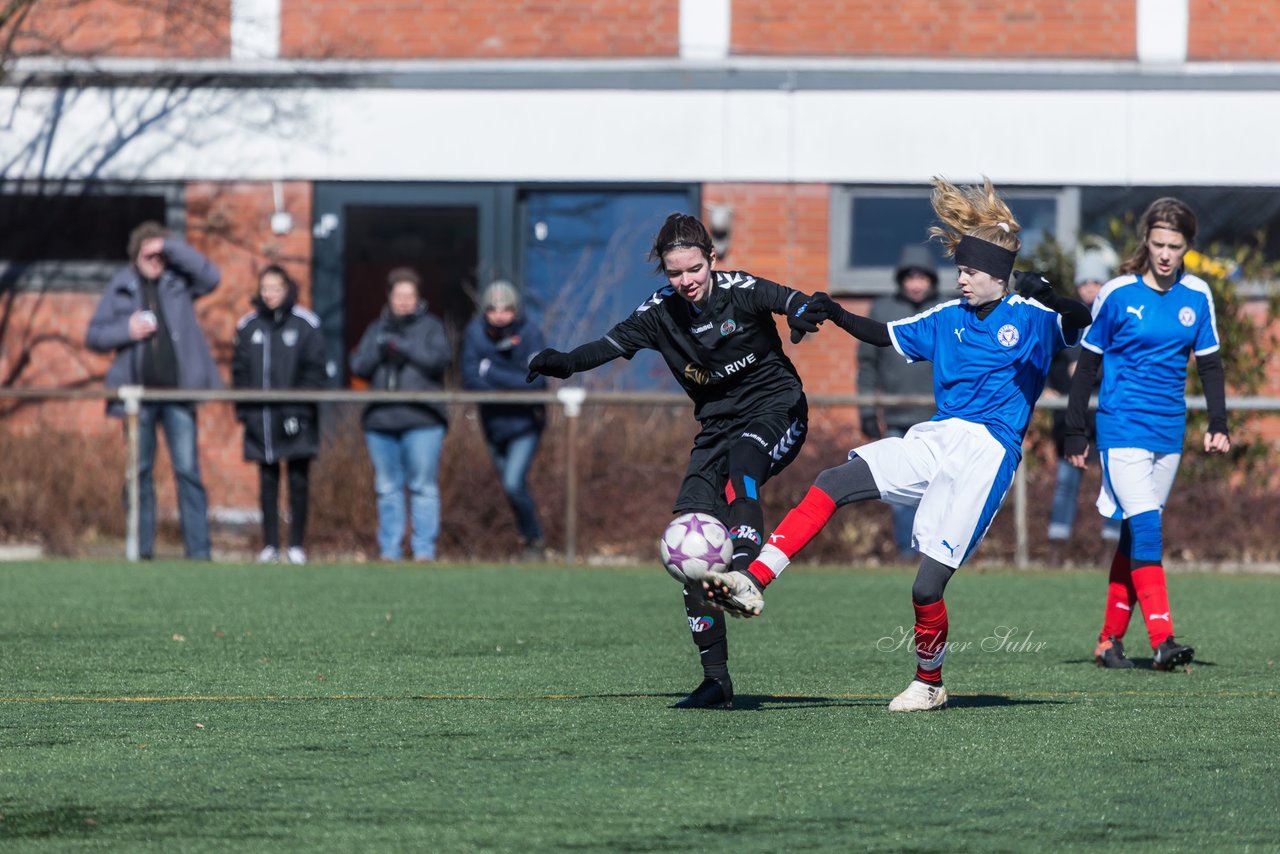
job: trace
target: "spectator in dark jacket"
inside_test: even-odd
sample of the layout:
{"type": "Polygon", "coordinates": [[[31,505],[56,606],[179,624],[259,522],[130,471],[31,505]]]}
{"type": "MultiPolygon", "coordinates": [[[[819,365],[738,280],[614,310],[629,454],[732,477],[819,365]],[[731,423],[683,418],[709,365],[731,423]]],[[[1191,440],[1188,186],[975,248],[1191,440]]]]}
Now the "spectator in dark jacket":
{"type": "MultiPolygon", "coordinates": [[[[926,245],[912,244],[903,247],[895,273],[896,291],[875,300],[868,316],[872,320],[887,323],[916,315],[939,304],[937,271],[932,254],[926,245]]],[[[859,394],[921,395],[933,399],[932,363],[921,361],[907,363],[891,348],[876,347],[864,342],[859,345],[857,387],[859,394]]],[[[871,440],[903,436],[914,424],[930,420],[937,409],[931,404],[903,407],[864,408],[861,412],[861,430],[871,440]]],[[[912,534],[916,507],[891,504],[894,540],[902,560],[913,561],[912,534]]]]}
{"type": "MultiPolygon", "coordinates": [[[[481,303],[482,314],[474,318],[466,327],[461,354],[463,387],[477,391],[546,390],[546,377],[537,376],[531,385],[525,382],[530,359],[546,347],[540,329],[521,313],[520,294],[510,282],[498,280],[492,283],[482,292],[481,303]]],[[[489,452],[499,475],[504,493],[515,515],[525,558],[535,559],[543,556],[545,546],[536,507],[528,488],[527,475],[538,446],[545,421],[545,408],[542,404],[486,403],[479,407],[481,421],[489,452]]]]}
{"type": "MultiPolygon", "coordinates": [[[[382,560],[400,560],[406,523],[404,491],[407,486],[412,527],[411,544],[413,559],[421,561],[435,560],[440,510],[437,467],[447,426],[446,408],[440,403],[370,403],[361,419],[374,469],[379,518],[378,540],[382,560]]],[[[442,390],[443,372],[452,362],[451,349],[442,323],[426,311],[417,273],[410,268],[397,268],[388,275],[388,305],[366,331],[349,361],[354,375],[369,380],[370,390],[411,391],[442,390]]]]}
{"type": "MultiPolygon", "coordinates": [[[[220,270],[199,252],[176,239],[158,222],[143,222],[132,231],[128,242],[129,266],[111,277],[87,329],[86,344],[91,350],[117,353],[104,381],[107,388],[134,385],[163,389],[208,389],[222,386],[206,340],[194,314],[194,300],[214,290],[220,282],[220,270]]],[[[178,503],[186,557],[209,560],[210,550],[206,494],[199,467],[196,410],[190,402],[150,402],[142,405],[138,421],[139,530],[138,537],[139,556],[147,560],[153,556],[156,521],[153,469],[155,457],[157,423],[163,427],[177,484],[178,503]]],[[[108,415],[123,416],[123,403],[113,400],[108,406],[108,415]]]]}
{"type": "MultiPolygon", "coordinates": [[[[253,300],[254,309],[237,323],[232,370],[234,387],[244,389],[318,389],[327,384],[323,340],[318,316],[297,304],[298,287],[283,268],[271,264],[260,273],[258,293],[253,300]]],[[[280,461],[286,463],[290,506],[290,544],[284,555],[290,564],[306,563],[304,544],[308,504],[308,477],[310,461],[319,451],[318,407],[309,401],[275,404],[239,403],[235,409],[244,429],[244,458],[258,463],[264,546],[257,560],[266,564],[280,559],[279,510],[280,461]]]]}
{"type": "MultiPolygon", "coordinates": [[[[1067,461],[1064,448],[1066,431],[1066,409],[1055,409],[1052,414],[1052,433],[1058,456],[1055,484],[1048,534],[1050,548],[1049,565],[1058,566],[1063,563],[1066,545],[1071,537],[1077,513],[1082,472],[1067,461]]],[[[1074,276],[1077,300],[1091,308],[1101,289],[1111,277],[1111,267],[1104,256],[1095,250],[1083,253],[1079,258],[1074,276]]],[[[1069,395],[1071,381],[1080,353],[1079,346],[1062,349],[1054,358],[1047,378],[1046,395],[1065,398],[1069,395]]],[[[1104,517],[1101,534],[1105,551],[1109,553],[1120,538],[1120,521],[1104,517]],[[1106,550],[1107,542],[1113,546],[1106,550]]],[[[1092,448],[1093,442],[1094,410],[1088,412],[1088,437],[1092,448]]]]}

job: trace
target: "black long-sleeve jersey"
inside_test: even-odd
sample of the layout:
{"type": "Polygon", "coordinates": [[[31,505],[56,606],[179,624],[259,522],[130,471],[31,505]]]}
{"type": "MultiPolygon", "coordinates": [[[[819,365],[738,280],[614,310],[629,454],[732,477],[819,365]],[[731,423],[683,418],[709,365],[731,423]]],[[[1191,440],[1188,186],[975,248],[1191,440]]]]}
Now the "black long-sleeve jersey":
{"type": "Polygon", "coordinates": [[[788,408],[804,394],[799,375],[784,352],[774,316],[800,307],[807,298],[803,293],[741,271],[713,271],[714,283],[707,305],[700,310],[668,286],[659,290],[628,317],[614,326],[603,338],[628,360],[643,348],[657,350],[694,405],[696,420],[747,414],[763,406],[788,408]]]}

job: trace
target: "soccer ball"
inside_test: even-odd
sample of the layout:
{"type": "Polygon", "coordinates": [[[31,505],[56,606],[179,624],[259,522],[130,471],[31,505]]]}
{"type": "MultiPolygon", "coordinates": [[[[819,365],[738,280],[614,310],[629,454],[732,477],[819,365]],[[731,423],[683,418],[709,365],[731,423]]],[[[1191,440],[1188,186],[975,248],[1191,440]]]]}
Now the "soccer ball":
{"type": "Polygon", "coordinates": [[[732,561],[732,544],[728,530],[719,520],[705,513],[694,512],[678,516],[667,527],[660,542],[660,554],[664,566],[672,577],[681,583],[698,582],[706,578],[710,571],[720,572],[726,570],[732,561]]]}

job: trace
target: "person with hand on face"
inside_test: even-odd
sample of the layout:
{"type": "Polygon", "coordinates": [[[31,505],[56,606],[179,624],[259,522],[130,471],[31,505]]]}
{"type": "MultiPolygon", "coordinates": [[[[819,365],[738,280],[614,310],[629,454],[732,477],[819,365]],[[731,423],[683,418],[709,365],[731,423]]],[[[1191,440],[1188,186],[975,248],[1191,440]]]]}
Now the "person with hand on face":
{"type": "Polygon", "coordinates": [[[943,707],[948,698],[941,676],[949,624],[943,593],[953,573],[973,554],[1003,501],[1021,459],[1023,437],[1054,353],[1075,343],[1090,319],[1087,309],[1077,301],[1058,296],[1039,273],[1012,273],[1020,243],[1018,222],[988,180],[982,187],[961,188],[935,177],[932,203],[941,225],[930,230],[956,259],[960,297],[909,318],[884,324],[849,312],[825,294],[815,294],[807,309],[811,322],[829,320],[861,341],[895,349],[906,361],[931,360],[937,412],[930,421],[913,426],[903,438],[889,437],[851,450],[848,462],[820,474],[802,502],[787,514],[755,561],[744,570],[710,574],[708,593],[727,608],[748,617],[760,614],[764,603],[762,592],[843,505],[872,499],[918,506],[913,533],[914,545],[923,557],[912,588],[916,673],[906,689],[890,702],[889,711],[921,711],[943,707]],[[1010,293],[1009,282],[1016,281],[1017,293],[1010,293]]]}
{"type": "MultiPolygon", "coordinates": [[[[438,481],[439,458],[447,426],[447,412],[443,404],[406,402],[369,403],[361,419],[374,472],[379,520],[378,539],[381,559],[394,562],[402,557],[406,522],[404,493],[407,486],[412,529],[410,541],[414,561],[434,561],[439,530],[440,504],[438,481]]],[[[420,293],[420,278],[414,270],[403,266],[392,270],[388,275],[387,304],[380,316],[367,328],[349,361],[353,375],[368,380],[370,390],[403,391],[441,391],[444,372],[452,362],[452,351],[442,322],[428,312],[420,293]]]]}
{"type": "MultiPolygon", "coordinates": [[[[323,335],[317,315],[297,304],[298,286],[281,266],[271,264],[261,272],[253,310],[237,322],[232,368],[233,386],[239,389],[319,389],[325,387],[327,377],[323,335]]],[[[258,557],[258,563],[273,563],[280,559],[279,508],[280,462],[287,468],[290,514],[290,543],[284,554],[288,563],[299,565],[307,563],[304,546],[308,504],[309,466],[319,449],[318,407],[309,401],[274,404],[238,403],[235,411],[244,428],[244,459],[258,463],[264,546],[258,557]]]]}
{"type": "MultiPolygon", "coordinates": [[[[874,300],[868,318],[885,324],[918,314],[939,304],[938,277],[932,252],[926,245],[910,244],[903,247],[895,275],[896,291],[874,300]]],[[[858,348],[857,390],[861,394],[932,395],[932,365],[926,361],[906,362],[895,353],[862,341],[858,348]]],[[[915,424],[932,416],[933,407],[916,405],[864,409],[860,412],[862,433],[869,439],[874,440],[888,436],[901,437],[915,424]]],[[[894,541],[901,561],[915,561],[916,554],[912,546],[912,531],[916,510],[913,505],[891,504],[894,541]]]]}
{"type": "Polygon", "coordinates": [[[1110,669],[1134,667],[1124,653],[1123,640],[1135,605],[1142,607],[1156,670],[1173,670],[1194,660],[1194,648],[1175,640],[1163,563],[1162,514],[1179,465],[1186,432],[1185,386],[1189,355],[1194,354],[1210,417],[1202,448],[1209,454],[1227,453],[1231,446],[1228,430],[1224,373],[1212,294],[1207,283],[1183,270],[1183,259],[1197,233],[1197,219],[1189,207],[1176,198],[1160,198],[1151,204],[1140,219],[1140,245],[1099,293],[1070,389],[1065,452],[1071,464],[1082,469],[1087,464],[1089,445],[1087,410],[1099,368],[1103,369],[1096,420],[1096,443],[1104,478],[1097,506],[1103,517],[1122,520],[1121,536],[1111,567],[1103,624],[1095,651],[1095,662],[1110,669]]]}
{"type": "MultiPolygon", "coordinates": [[[[548,348],[534,357],[529,367],[529,381],[541,376],[565,378],[621,357],[629,359],[642,349],[656,350],[694,405],[694,416],[700,425],[672,513],[703,512],[720,519],[729,530],[733,546],[733,565],[745,567],[760,552],[763,526],[760,488],[797,457],[807,433],[807,403],[799,376],[784,352],[773,315],[786,315],[795,341],[818,326],[803,318],[807,295],[743,271],[720,271],[710,235],[701,221],[691,215],[672,213],[659,230],[650,254],[669,283],[602,337],[566,353],[548,348]]],[[[686,613],[705,675],[701,685],[674,706],[681,708],[732,708],[733,689],[728,669],[728,645],[722,611],[707,599],[700,585],[687,585],[684,591],[686,613]]]]}
{"type": "MultiPolygon", "coordinates": [[[[138,384],[150,389],[215,389],[223,387],[206,340],[195,315],[194,301],[217,288],[222,274],[204,255],[172,236],[160,223],[148,221],[136,226],[127,242],[130,266],[111,277],[87,329],[86,342],[91,350],[116,353],[105,379],[107,388],[138,384]]],[[[157,424],[163,427],[177,486],[179,512],[186,558],[209,560],[211,550],[207,512],[207,498],[199,466],[196,407],[192,402],[143,402],[138,416],[139,554],[142,559],[153,558],[156,523],[154,472],[157,424]]],[[[117,400],[108,403],[108,416],[124,417],[124,404],[117,400]]]]}
{"type": "MultiPolygon", "coordinates": [[[[498,280],[486,287],[481,296],[481,313],[466,326],[461,352],[462,381],[465,388],[477,391],[508,391],[529,389],[525,381],[531,357],[545,348],[544,338],[537,326],[522,313],[520,294],[510,282],[498,280]]],[[[535,503],[528,487],[527,476],[538,448],[545,421],[545,405],[524,403],[483,403],[478,409],[490,457],[497,470],[506,498],[514,513],[525,559],[534,560],[544,558],[545,542],[535,503]]],[[[547,381],[539,375],[532,384],[533,390],[545,390],[547,381]]]]}

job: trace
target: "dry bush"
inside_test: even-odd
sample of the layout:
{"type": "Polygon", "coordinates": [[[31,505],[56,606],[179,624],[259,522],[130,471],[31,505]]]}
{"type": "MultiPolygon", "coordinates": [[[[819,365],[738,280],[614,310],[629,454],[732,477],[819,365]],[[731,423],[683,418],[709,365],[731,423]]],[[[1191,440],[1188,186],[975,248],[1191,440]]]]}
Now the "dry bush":
{"type": "MultiPolygon", "coordinates": [[[[577,457],[577,552],[583,561],[655,561],[657,535],[667,523],[697,426],[688,407],[588,406],[575,424],[577,457]]],[[[121,500],[124,443],[47,431],[28,436],[0,431],[0,451],[6,461],[5,488],[0,491],[0,540],[38,542],[57,555],[90,552],[104,539],[118,545],[124,534],[121,500]]],[[[1280,550],[1272,532],[1280,528],[1280,505],[1265,479],[1224,468],[1228,464],[1188,454],[1166,512],[1165,553],[1177,561],[1278,561],[1280,550]]],[[[474,406],[454,407],[441,461],[442,510],[440,556],[447,560],[504,560],[520,550],[513,519],[487,454],[474,406]]],[[[376,510],[371,470],[355,405],[337,405],[326,410],[324,446],[312,469],[308,547],[316,558],[356,560],[376,555],[376,510]]],[[[890,509],[876,501],[841,509],[803,555],[806,561],[855,565],[893,561],[890,509]]],[[[810,436],[798,459],[763,489],[766,527],[774,526],[804,496],[818,473],[845,460],[849,447],[862,441],[858,435],[826,426],[821,409],[815,412],[810,436]]],[[[550,547],[563,551],[566,525],[568,422],[554,407],[530,478],[550,547]]],[[[1031,558],[1042,561],[1048,554],[1046,534],[1056,463],[1046,429],[1033,428],[1021,472],[1027,479],[1031,558]]],[[[1093,507],[1100,480],[1096,465],[1084,475],[1075,534],[1064,557],[1079,564],[1096,565],[1103,561],[1099,538],[1101,522],[1093,507]]],[[[977,555],[983,561],[1010,562],[1014,554],[1013,499],[1010,495],[977,555]]],[[[216,550],[254,547],[257,532],[213,526],[216,550]]],[[[162,508],[158,542],[171,551],[181,547],[177,520],[165,516],[162,508]]]]}

